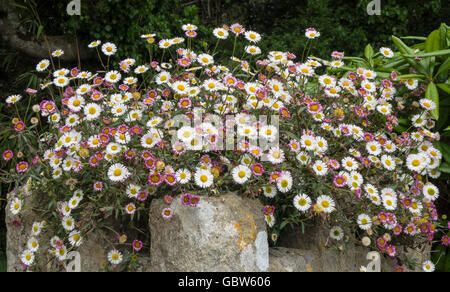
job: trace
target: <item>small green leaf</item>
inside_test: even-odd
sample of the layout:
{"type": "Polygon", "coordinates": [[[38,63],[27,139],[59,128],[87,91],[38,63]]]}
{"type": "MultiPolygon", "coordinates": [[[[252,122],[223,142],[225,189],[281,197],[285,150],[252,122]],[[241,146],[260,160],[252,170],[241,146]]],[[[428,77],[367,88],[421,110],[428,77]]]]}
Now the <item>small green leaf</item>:
{"type": "Polygon", "coordinates": [[[403,54],[403,56],[412,58],[416,57],[420,57],[421,58],[437,56],[448,55],[450,54],[450,49],[445,49],[447,50],[441,50],[428,53],[424,53],[413,55],[415,54],[403,54]]]}
{"type": "Polygon", "coordinates": [[[39,38],[44,28],[43,25],[40,25],[38,29],[36,39],[40,39],[39,38]]]}
{"type": "Polygon", "coordinates": [[[436,109],[430,111],[433,118],[437,120],[439,119],[439,94],[436,85],[432,82],[430,82],[427,87],[425,94],[425,97],[428,99],[432,100],[436,105],[436,109]]]}
{"type": "Polygon", "coordinates": [[[425,44],[425,50],[427,53],[437,51],[441,49],[440,44],[440,38],[439,31],[437,30],[432,31],[430,34],[427,38],[425,44]]]}
{"type": "Polygon", "coordinates": [[[450,175],[450,164],[446,162],[445,162],[441,163],[441,164],[439,168],[440,171],[444,173],[449,173],[450,175]]]}
{"type": "Polygon", "coordinates": [[[449,94],[450,94],[450,85],[449,85],[445,83],[441,83],[436,85],[442,90],[449,94]]]}
{"type": "Polygon", "coordinates": [[[441,73],[446,72],[448,73],[448,71],[450,68],[450,58],[447,58],[445,62],[440,66],[435,76],[435,77],[440,75],[441,73]]]}

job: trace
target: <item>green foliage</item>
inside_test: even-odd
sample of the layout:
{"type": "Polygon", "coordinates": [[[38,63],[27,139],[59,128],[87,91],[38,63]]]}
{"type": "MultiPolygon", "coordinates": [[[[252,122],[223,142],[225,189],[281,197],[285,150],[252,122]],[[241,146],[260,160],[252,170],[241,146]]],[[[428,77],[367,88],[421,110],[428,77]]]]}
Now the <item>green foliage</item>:
{"type": "Polygon", "coordinates": [[[369,16],[365,10],[370,0],[357,1],[305,0],[253,0],[249,1],[229,0],[225,1],[139,0],[120,1],[116,0],[81,1],[81,15],[67,16],[65,1],[46,0],[34,1],[16,0],[16,10],[21,13],[24,27],[34,35],[40,34],[40,24],[32,20],[32,15],[27,7],[34,6],[41,19],[45,32],[50,35],[77,35],[84,44],[96,39],[120,43],[119,51],[120,55],[135,55],[146,50],[144,45],[136,45],[141,34],[158,32],[158,39],[181,34],[180,28],[182,24],[191,23],[199,26],[200,37],[210,44],[214,44],[214,40],[205,27],[228,25],[238,22],[249,28],[264,34],[263,40],[259,44],[264,52],[269,48],[279,50],[290,50],[295,54],[301,53],[307,41],[302,37],[306,28],[314,27],[323,32],[319,43],[313,49],[316,55],[322,57],[329,56],[333,48],[342,48],[347,55],[363,54],[365,43],[370,43],[375,50],[381,46],[389,43],[391,35],[424,35],[444,21],[443,16],[449,14],[449,10],[441,0],[432,0],[419,5],[407,0],[382,0],[381,15],[369,16]]]}

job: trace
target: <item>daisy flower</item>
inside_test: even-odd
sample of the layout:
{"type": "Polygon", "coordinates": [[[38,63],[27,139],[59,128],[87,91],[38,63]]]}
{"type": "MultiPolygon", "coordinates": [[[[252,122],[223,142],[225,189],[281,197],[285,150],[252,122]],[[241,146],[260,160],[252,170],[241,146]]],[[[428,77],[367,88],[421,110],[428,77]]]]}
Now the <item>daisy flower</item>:
{"type": "Polygon", "coordinates": [[[265,197],[271,198],[275,197],[277,193],[277,189],[273,186],[266,186],[264,187],[263,188],[263,193],[265,197]]]}
{"type": "Polygon", "coordinates": [[[428,260],[428,261],[423,262],[422,267],[425,272],[434,272],[435,268],[435,266],[432,262],[428,260]]]}
{"type": "Polygon", "coordinates": [[[105,80],[110,83],[116,83],[121,80],[121,75],[118,71],[114,70],[113,71],[107,72],[105,76],[105,80]]]}
{"type": "Polygon", "coordinates": [[[244,33],[245,31],[244,27],[241,25],[237,23],[230,25],[230,31],[236,35],[237,36],[244,33]]]}
{"type": "Polygon", "coordinates": [[[20,258],[22,263],[27,266],[31,266],[33,264],[35,257],[34,253],[30,250],[27,250],[23,251],[20,258]]]}
{"type": "Polygon", "coordinates": [[[357,223],[361,229],[366,230],[367,230],[372,226],[372,222],[371,217],[365,214],[360,214],[357,219],[357,223]]]}
{"type": "Polygon", "coordinates": [[[134,203],[130,203],[126,205],[125,208],[125,212],[130,215],[134,214],[136,210],[136,207],[134,203]]]}
{"type": "Polygon", "coordinates": [[[92,121],[96,119],[100,116],[102,109],[98,104],[94,103],[89,103],[85,105],[84,109],[85,119],[88,121],[92,121]]]}
{"type": "Polygon", "coordinates": [[[221,39],[225,39],[229,36],[229,32],[223,28],[217,28],[213,30],[213,33],[215,37],[221,39]]]}
{"type": "Polygon", "coordinates": [[[245,38],[249,41],[253,43],[256,43],[260,41],[261,39],[261,37],[259,33],[252,31],[246,31],[245,34],[245,38]]]}
{"type": "Polygon", "coordinates": [[[380,160],[384,168],[390,171],[394,170],[396,166],[396,162],[395,161],[392,157],[387,155],[383,155],[380,160]]]}
{"type": "Polygon", "coordinates": [[[436,103],[431,100],[424,98],[422,99],[420,99],[419,102],[422,107],[427,110],[432,110],[436,109],[436,103]]]}
{"type": "Polygon", "coordinates": [[[72,246],[76,247],[80,246],[83,242],[83,240],[81,236],[79,231],[73,230],[69,235],[69,242],[72,246]]]}
{"type": "Polygon", "coordinates": [[[293,200],[295,208],[296,208],[300,211],[305,212],[309,210],[311,206],[311,201],[310,197],[305,194],[299,194],[295,196],[293,200]]]}
{"type": "Polygon", "coordinates": [[[424,196],[428,199],[432,201],[435,201],[439,196],[439,190],[436,186],[431,183],[426,183],[422,190],[424,196]]]}
{"type": "Polygon", "coordinates": [[[313,28],[309,28],[307,29],[306,30],[305,35],[307,38],[312,39],[316,38],[320,36],[320,32],[316,31],[317,30],[313,28]]]}
{"type": "Polygon", "coordinates": [[[123,165],[119,163],[116,163],[109,167],[108,172],[108,176],[111,181],[116,182],[122,182],[130,176],[130,173],[127,168],[123,165]]]}
{"type": "Polygon", "coordinates": [[[6,103],[10,104],[14,104],[19,101],[21,100],[22,96],[20,95],[13,95],[9,96],[6,100],[6,103]]]}
{"type": "Polygon", "coordinates": [[[265,215],[265,220],[267,224],[269,227],[273,227],[275,223],[275,217],[272,215],[265,215]]]}
{"type": "Polygon", "coordinates": [[[120,264],[122,262],[123,258],[122,254],[118,251],[116,250],[112,250],[108,253],[107,257],[109,262],[115,265],[120,264]]]}
{"type": "Polygon", "coordinates": [[[36,69],[39,72],[41,72],[47,69],[50,64],[50,61],[47,59],[45,59],[41,61],[37,64],[36,69]]]}
{"type": "Polygon", "coordinates": [[[38,240],[34,237],[30,237],[28,241],[27,242],[27,246],[28,250],[32,252],[36,252],[39,248],[39,244],[38,240]]]}
{"type": "Polygon", "coordinates": [[[271,147],[268,152],[267,156],[267,160],[271,162],[273,164],[279,164],[283,162],[285,158],[284,151],[278,147],[271,147]]]}
{"type": "Polygon", "coordinates": [[[214,63],[214,60],[212,56],[208,54],[199,54],[197,58],[197,60],[200,64],[202,66],[206,66],[214,63]]]}
{"type": "Polygon", "coordinates": [[[317,203],[321,210],[326,213],[330,213],[334,211],[335,209],[335,203],[333,199],[329,196],[325,195],[322,195],[317,198],[317,203]]]}
{"type": "Polygon", "coordinates": [[[53,79],[53,84],[58,87],[64,87],[68,85],[70,81],[69,78],[68,78],[64,76],[60,76],[53,79]]]}
{"type": "Polygon", "coordinates": [[[214,177],[213,176],[209,170],[201,169],[199,169],[195,172],[194,177],[194,178],[196,185],[202,188],[207,188],[211,186],[212,185],[214,181],[213,182],[214,177]]]}
{"type": "Polygon", "coordinates": [[[331,227],[329,235],[331,238],[336,240],[339,241],[344,237],[344,233],[342,228],[338,226],[331,227]]]}
{"type": "Polygon", "coordinates": [[[293,180],[291,175],[289,171],[288,173],[287,171],[281,174],[277,181],[277,187],[280,192],[285,193],[291,190],[293,184],[293,180]]]}
{"type": "Polygon", "coordinates": [[[326,164],[320,160],[317,160],[312,166],[313,169],[316,175],[321,176],[323,176],[327,174],[328,168],[326,164]]]}
{"type": "Polygon", "coordinates": [[[245,49],[246,53],[250,54],[251,55],[257,55],[261,54],[261,49],[259,47],[255,46],[246,46],[245,49]]]}
{"type": "Polygon", "coordinates": [[[104,44],[103,44],[101,49],[103,53],[107,56],[109,56],[113,55],[117,52],[117,48],[115,44],[108,42],[104,44]]]}
{"type": "Polygon", "coordinates": [[[66,217],[62,218],[62,224],[63,228],[67,231],[71,231],[75,228],[75,224],[74,219],[70,216],[64,216],[66,217]]]}
{"type": "Polygon", "coordinates": [[[162,211],[162,215],[163,219],[167,220],[171,218],[172,218],[173,214],[173,212],[171,208],[164,208],[162,211]]]}
{"type": "Polygon", "coordinates": [[[14,198],[10,206],[10,210],[13,215],[16,215],[21,211],[22,205],[23,204],[21,200],[17,198],[14,198]]]}
{"type": "Polygon", "coordinates": [[[232,170],[232,175],[233,179],[236,183],[241,184],[245,183],[251,176],[251,169],[244,165],[239,165],[232,170]]]}
{"type": "Polygon", "coordinates": [[[91,42],[88,46],[89,48],[93,48],[98,47],[101,43],[101,41],[99,40],[98,40],[91,42]]]}
{"type": "Polygon", "coordinates": [[[381,47],[380,50],[379,50],[382,55],[387,58],[392,58],[394,55],[393,51],[389,48],[385,47],[381,47]]]}

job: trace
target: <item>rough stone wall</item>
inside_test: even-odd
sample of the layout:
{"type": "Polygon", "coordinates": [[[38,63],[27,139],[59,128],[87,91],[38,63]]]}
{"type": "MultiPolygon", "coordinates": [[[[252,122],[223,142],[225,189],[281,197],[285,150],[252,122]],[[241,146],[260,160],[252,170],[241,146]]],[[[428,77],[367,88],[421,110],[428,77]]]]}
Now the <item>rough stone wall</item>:
{"type": "MultiPolygon", "coordinates": [[[[332,272],[359,271],[360,266],[367,265],[369,261],[366,257],[369,250],[363,247],[356,246],[350,241],[342,241],[341,248],[327,248],[328,230],[318,223],[306,229],[304,235],[299,229],[289,230],[280,237],[279,247],[269,248],[265,221],[262,212],[263,207],[259,201],[232,194],[227,194],[217,197],[202,197],[197,207],[184,206],[178,196],[171,205],[173,216],[170,220],[164,220],[161,215],[162,210],[168,206],[162,199],[154,200],[150,208],[149,224],[151,235],[151,243],[150,256],[139,254],[137,271],[148,272],[174,271],[185,272],[219,271],[240,272],[332,272]]],[[[40,219],[33,203],[31,193],[25,189],[20,192],[10,194],[25,200],[21,213],[21,226],[13,226],[13,220],[17,218],[9,212],[10,204],[6,205],[7,245],[7,271],[26,271],[19,261],[21,252],[25,250],[33,222],[40,219]]],[[[80,254],[82,272],[101,271],[110,247],[108,243],[113,236],[97,229],[87,235],[82,246],[77,249],[80,254]]],[[[49,247],[48,241],[40,240],[48,235],[42,233],[39,237],[40,247],[38,257],[42,260],[36,264],[39,271],[66,271],[65,267],[46,252],[49,247]]],[[[420,263],[429,258],[431,247],[426,247],[424,251],[416,250],[409,250],[409,256],[416,259],[420,263]]],[[[393,265],[391,258],[382,257],[381,262],[381,271],[392,271],[393,265]]]]}

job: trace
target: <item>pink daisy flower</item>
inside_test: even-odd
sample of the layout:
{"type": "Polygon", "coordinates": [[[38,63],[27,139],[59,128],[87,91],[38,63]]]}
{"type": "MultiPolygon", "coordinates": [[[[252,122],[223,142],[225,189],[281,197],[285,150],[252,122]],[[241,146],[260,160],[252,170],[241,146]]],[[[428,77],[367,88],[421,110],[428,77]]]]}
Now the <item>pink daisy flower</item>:
{"type": "Polygon", "coordinates": [[[156,186],[157,186],[163,182],[163,177],[158,173],[152,173],[148,176],[148,180],[151,185],[156,186]]]}
{"type": "Polygon", "coordinates": [[[392,234],[397,235],[401,234],[402,230],[402,226],[399,224],[398,224],[394,227],[393,232],[394,233],[392,234]]]}
{"type": "Polygon", "coordinates": [[[173,213],[173,212],[171,208],[166,208],[162,210],[162,217],[166,220],[170,219],[171,217],[172,219],[173,213]]]}
{"type": "Polygon", "coordinates": [[[190,199],[189,204],[191,207],[196,207],[198,204],[200,200],[200,197],[195,195],[191,195],[190,199]]]}
{"type": "Polygon", "coordinates": [[[253,175],[258,176],[262,176],[264,173],[264,169],[262,164],[260,163],[256,163],[251,166],[251,170],[253,174],[253,175]]]}
{"type": "Polygon", "coordinates": [[[267,215],[271,215],[274,214],[275,210],[275,206],[270,206],[268,205],[264,207],[263,213],[267,216],[267,215]]]}
{"type": "Polygon", "coordinates": [[[169,195],[165,195],[164,198],[165,203],[169,205],[173,202],[173,197],[169,195]]]}
{"type": "Polygon", "coordinates": [[[145,190],[143,190],[139,192],[138,195],[137,199],[142,202],[144,202],[148,197],[148,192],[145,190]]]}
{"type": "Polygon", "coordinates": [[[28,168],[28,166],[29,166],[27,162],[23,161],[19,162],[16,166],[16,168],[17,172],[22,173],[26,172],[28,168]]]}
{"type": "Polygon", "coordinates": [[[101,191],[103,187],[103,183],[100,181],[98,181],[94,183],[93,186],[94,190],[97,191],[101,191]]]}
{"type": "Polygon", "coordinates": [[[16,123],[14,127],[15,131],[17,132],[21,132],[25,127],[25,126],[24,122],[20,121],[16,123]]]}
{"type": "Polygon", "coordinates": [[[126,213],[130,215],[134,214],[136,210],[136,207],[134,203],[130,203],[126,205],[125,208],[126,213]]]}
{"type": "Polygon", "coordinates": [[[138,252],[142,249],[143,245],[142,241],[138,240],[134,240],[132,243],[133,249],[138,252]]]}
{"type": "Polygon", "coordinates": [[[2,156],[5,161],[7,161],[11,160],[14,156],[13,151],[9,150],[5,150],[7,151],[4,151],[2,156]]]}
{"type": "Polygon", "coordinates": [[[164,177],[164,181],[169,185],[171,186],[175,185],[176,181],[177,181],[176,178],[175,174],[171,173],[166,173],[164,177]]]}
{"type": "Polygon", "coordinates": [[[340,188],[345,186],[346,185],[346,181],[345,177],[337,175],[334,178],[333,182],[335,186],[340,188]]]}
{"type": "Polygon", "coordinates": [[[396,254],[396,247],[392,245],[388,245],[386,249],[387,252],[390,257],[394,257],[396,254]]]}
{"type": "Polygon", "coordinates": [[[191,196],[191,194],[190,193],[186,193],[181,196],[181,201],[182,205],[187,206],[190,204],[191,196]]]}

